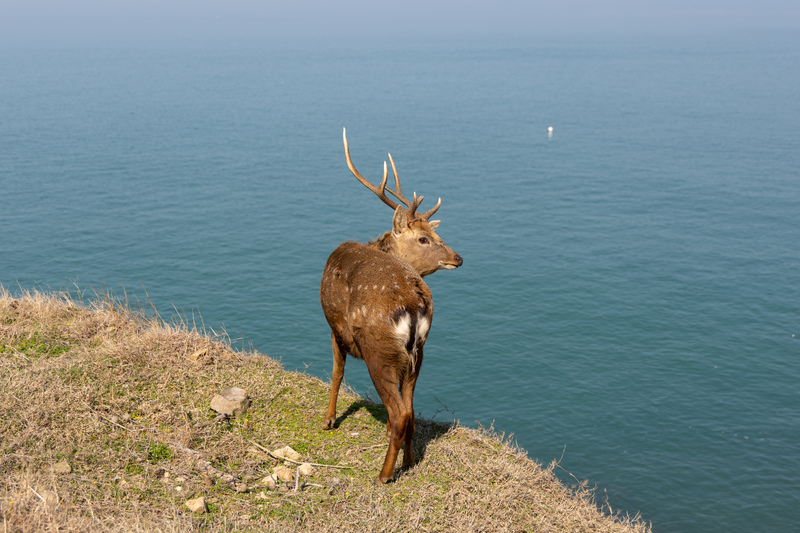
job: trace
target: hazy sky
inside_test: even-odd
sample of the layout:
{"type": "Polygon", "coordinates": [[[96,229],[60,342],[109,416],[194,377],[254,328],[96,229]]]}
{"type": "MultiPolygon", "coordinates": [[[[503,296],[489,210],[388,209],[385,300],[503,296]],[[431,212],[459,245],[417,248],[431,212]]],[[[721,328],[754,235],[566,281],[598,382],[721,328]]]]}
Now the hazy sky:
{"type": "Polygon", "coordinates": [[[307,36],[380,35],[393,38],[400,36],[474,35],[580,33],[745,29],[800,28],[800,0],[408,0],[389,2],[361,0],[31,0],[0,0],[0,41],[73,38],[97,40],[124,38],[271,36],[307,36]]]}

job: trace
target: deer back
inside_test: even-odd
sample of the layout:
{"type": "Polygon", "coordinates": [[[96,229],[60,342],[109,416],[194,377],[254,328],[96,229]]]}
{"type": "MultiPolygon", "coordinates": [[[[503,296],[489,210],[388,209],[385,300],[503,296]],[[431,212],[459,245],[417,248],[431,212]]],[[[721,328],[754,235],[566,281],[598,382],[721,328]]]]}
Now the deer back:
{"type": "Polygon", "coordinates": [[[374,246],[351,242],[344,242],[331,254],[324,270],[320,290],[320,300],[326,318],[337,340],[347,352],[361,359],[370,354],[363,353],[361,347],[365,339],[387,349],[412,355],[426,341],[432,318],[433,310],[431,292],[422,278],[408,262],[381,251],[374,246]]]}

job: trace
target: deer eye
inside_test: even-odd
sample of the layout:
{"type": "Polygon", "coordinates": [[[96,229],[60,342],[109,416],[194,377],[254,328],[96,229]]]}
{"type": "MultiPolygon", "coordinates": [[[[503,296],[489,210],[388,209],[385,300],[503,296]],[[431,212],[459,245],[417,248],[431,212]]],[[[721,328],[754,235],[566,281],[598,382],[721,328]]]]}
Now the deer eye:
{"type": "Polygon", "coordinates": [[[420,237],[418,240],[419,243],[423,245],[425,245],[429,243],[429,239],[426,237],[420,237]]]}

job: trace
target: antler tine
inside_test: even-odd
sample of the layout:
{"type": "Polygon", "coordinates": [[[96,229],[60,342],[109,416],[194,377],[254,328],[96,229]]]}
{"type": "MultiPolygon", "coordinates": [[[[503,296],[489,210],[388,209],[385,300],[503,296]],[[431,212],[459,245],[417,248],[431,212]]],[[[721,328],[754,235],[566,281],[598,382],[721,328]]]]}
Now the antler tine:
{"type": "Polygon", "coordinates": [[[416,210],[424,198],[424,196],[420,196],[419,199],[415,191],[413,194],[413,201],[411,205],[408,210],[410,219],[414,219],[416,210]]]}
{"type": "MultiPolygon", "coordinates": [[[[416,210],[423,200],[424,196],[416,197],[416,193],[414,193],[414,199],[411,203],[402,195],[400,185],[399,177],[391,154],[389,152],[388,156],[391,163],[396,185],[396,193],[390,189],[386,189],[389,192],[406,205],[409,209],[410,214],[413,216],[416,210]]],[[[426,221],[438,210],[441,204],[441,197],[435,207],[420,215],[416,215],[418,219],[426,221]]]]}
{"type": "MultiPolygon", "coordinates": [[[[412,203],[402,195],[401,191],[399,178],[394,161],[390,153],[388,155],[391,163],[396,185],[396,193],[389,189],[386,190],[407,206],[412,217],[425,196],[416,197],[416,193],[414,193],[414,199],[412,203]]],[[[441,204],[441,198],[439,198],[437,205],[430,210],[420,215],[416,215],[418,219],[426,221],[438,210],[441,204]]]]}
{"type": "Polygon", "coordinates": [[[395,164],[392,157],[390,153],[388,153],[389,160],[391,164],[395,181],[395,191],[388,190],[389,192],[404,204],[407,208],[410,207],[410,202],[402,195],[399,177],[396,168],[395,164]]]}
{"type": "Polygon", "coordinates": [[[418,216],[419,219],[426,221],[428,221],[431,216],[438,210],[441,205],[441,198],[439,198],[437,203],[433,208],[426,212],[421,215],[418,216]]]}
{"type": "Polygon", "coordinates": [[[399,177],[391,154],[389,152],[388,156],[391,163],[395,181],[396,190],[387,189],[387,191],[400,201],[410,210],[410,214],[413,216],[415,211],[419,204],[416,200],[416,195],[414,201],[411,201],[402,194],[399,177]],[[416,207],[414,204],[416,201],[416,207]]]}
{"type": "Polygon", "coordinates": [[[385,195],[384,191],[386,187],[388,173],[387,175],[387,165],[385,160],[384,162],[384,168],[383,175],[380,187],[379,186],[379,191],[380,195],[385,195]]]}
{"type": "Polygon", "coordinates": [[[346,136],[346,128],[343,128],[343,137],[344,149],[346,157],[346,161],[349,168],[355,177],[366,187],[374,193],[387,205],[393,209],[397,208],[399,204],[398,204],[386,196],[385,191],[388,191],[394,195],[394,192],[385,188],[386,184],[388,171],[384,161],[384,175],[380,187],[376,187],[359,173],[352,162],[349,151],[349,148],[346,136]]]}

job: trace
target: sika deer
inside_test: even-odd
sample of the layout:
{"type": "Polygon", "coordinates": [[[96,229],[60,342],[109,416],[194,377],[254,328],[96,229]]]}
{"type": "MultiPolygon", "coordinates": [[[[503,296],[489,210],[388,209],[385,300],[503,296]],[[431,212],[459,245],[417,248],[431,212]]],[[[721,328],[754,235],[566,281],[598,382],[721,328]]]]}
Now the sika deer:
{"type": "Polygon", "coordinates": [[[441,205],[441,199],[430,211],[420,214],[416,211],[423,199],[414,193],[412,201],[403,196],[394,162],[389,154],[395,180],[395,190],[386,187],[387,167],[384,161],[384,175],[380,186],[376,187],[362,176],[352,163],[344,129],[343,138],[346,160],[349,168],[356,178],[394,210],[392,230],[370,244],[347,242],[340,245],[330,256],[324,270],[320,288],[321,305],[331,330],[333,358],[332,388],[323,428],[333,429],[336,418],[336,403],[348,353],[365,361],[373,383],[388,412],[387,429],[389,444],[384,463],[377,480],[385,484],[392,479],[400,446],[404,442],[403,469],[414,465],[412,442],[414,430],[413,394],[423,359],[423,347],[427,339],[433,312],[431,292],[422,277],[441,269],[454,269],[462,265],[463,259],[443,242],[434,232],[440,221],[428,221],[441,205]],[[387,196],[386,191],[400,201],[402,206],[387,196]]]}

